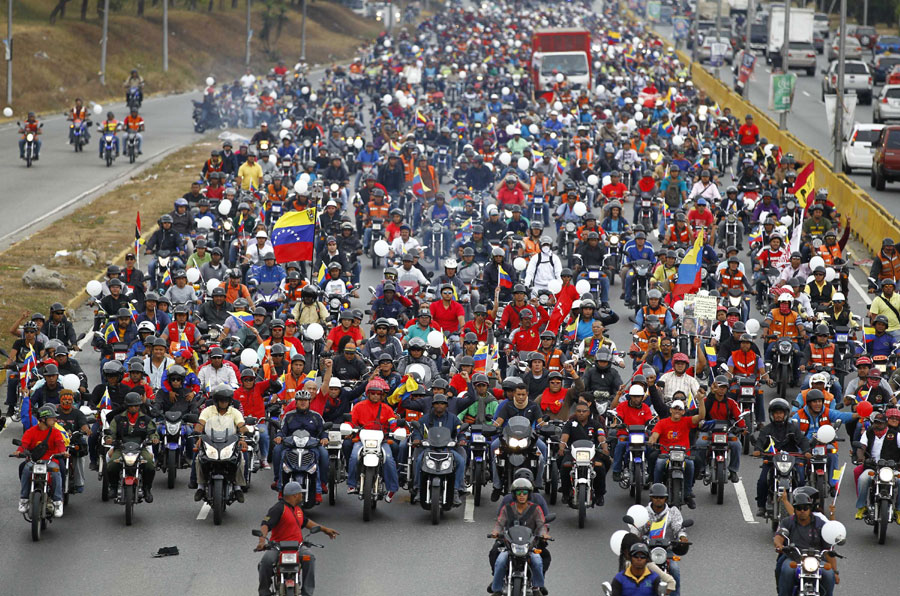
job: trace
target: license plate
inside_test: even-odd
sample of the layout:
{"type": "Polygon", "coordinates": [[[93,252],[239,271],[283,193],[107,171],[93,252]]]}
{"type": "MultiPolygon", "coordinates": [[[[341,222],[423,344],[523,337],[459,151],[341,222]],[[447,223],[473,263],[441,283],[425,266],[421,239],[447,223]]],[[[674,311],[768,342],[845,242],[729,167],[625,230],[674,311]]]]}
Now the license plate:
{"type": "Polygon", "coordinates": [[[642,200],[641,204],[642,206],[643,207],[648,208],[652,207],[652,201],[650,200],[642,200]]]}
{"type": "Polygon", "coordinates": [[[472,436],[472,442],[475,443],[484,443],[485,441],[485,437],[481,434],[473,433],[472,436]]]}
{"type": "Polygon", "coordinates": [[[272,211],[276,213],[280,213],[282,210],[282,206],[280,205],[273,205],[272,210],[272,211]]]}
{"type": "Polygon", "coordinates": [[[373,224],[373,230],[376,231],[380,231],[382,228],[381,224],[373,224]]]}
{"type": "Polygon", "coordinates": [[[45,464],[34,464],[33,468],[33,472],[36,474],[46,474],[47,472],[47,465],[45,464]]]}
{"type": "Polygon", "coordinates": [[[840,333],[835,336],[836,342],[841,342],[846,343],[848,340],[848,334],[846,333],[840,333]]]}
{"type": "Polygon", "coordinates": [[[328,431],[328,435],[329,443],[340,443],[342,440],[341,432],[339,431],[328,431]]]}
{"type": "Polygon", "coordinates": [[[600,275],[600,272],[596,271],[592,271],[588,272],[588,277],[591,279],[598,279],[600,275]]]}
{"type": "Polygon", "coordinates": [[[714,434],[713,437],[713,442],[721,444],[722,443],[727,443],[728,439],[727,435],[725,434],[714,434]]]}
{"type": "Polygon", "coordinates": [[[813,448],[813,454],[816,455],[825,455],[825,447],[823,446],[817,446],[813,448]]]}
{"type": "Polygon", "coordinates": [[[123,352],[119,352],[115,354],[115,360],[119,361],[123,361],[126,359],[127,353],[123,352]]]}
{"type": "Polygon", "coordinates": [[[536,204],[542,204],[544,201],[543,197],[535,197],[534,201],[535,201],[536,204]]]}

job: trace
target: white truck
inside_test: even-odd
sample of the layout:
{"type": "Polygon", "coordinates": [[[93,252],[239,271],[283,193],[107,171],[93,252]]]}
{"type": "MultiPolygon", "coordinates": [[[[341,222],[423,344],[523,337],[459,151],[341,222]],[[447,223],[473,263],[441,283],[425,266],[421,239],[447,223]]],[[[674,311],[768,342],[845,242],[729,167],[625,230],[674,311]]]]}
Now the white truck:
{"type": "MultiPolygon", "coordinates": [[[[814,9],[808,9],[791,7],[790,14],[790,24],[789,41],[793,43],[813,45],[814,9]]],[[[780,63],[779,56],[782,50],[784,38],[784,22],[785,12],[783,6],[773,6],[768,20],[768,41],[766,55],[767,61],[772,62],[774,57],[776,63],[780,63]]]]}
{"type": "Polygon", "coordinates": [[[749,6],[749,0],[727,0],[728,7],[731,15],[733,16],[737,14],[746,14],[748,10],[749,6]]]}
{"type": "MultiPolygon", "coordinates": [[[[715,20],[718,8],[718,0],[698,0],[696,11],[699,18],[703,20],[715,20]]],[[[728,4],[723,4],[722,11],[722,16],[728,16],[729,12],[728,4]]]]}

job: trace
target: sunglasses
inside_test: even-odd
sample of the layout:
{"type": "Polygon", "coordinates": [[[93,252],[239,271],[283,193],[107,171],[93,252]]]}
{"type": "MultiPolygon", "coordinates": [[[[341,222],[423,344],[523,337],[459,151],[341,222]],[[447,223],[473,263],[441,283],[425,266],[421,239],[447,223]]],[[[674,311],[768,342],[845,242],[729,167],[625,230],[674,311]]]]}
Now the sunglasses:
{"type": "Polygon", "coordinates": [[[811,510],[811,506],[809,505],[797,505],[794,507],[796,511],[806,511],[811,510]]]}
{"type": "Polygon", "coordinates": [[[518,496],[522,495],[526,495],[530,494],[530,491],[522,489],[514,491],[514,495],[518,496]]]}
{"type": "Polygon", "coordinates": [[[645,554],[641,553],[638,553],[631,555],[632,560],[633,559],[638,559],[649,560],[649,557],[645,554]]]}
{"type": "Polygon", "coordinates": [[[553,379],[548,382],[552,383],[562,383],[562,381],[558,379],[553,379]]]}

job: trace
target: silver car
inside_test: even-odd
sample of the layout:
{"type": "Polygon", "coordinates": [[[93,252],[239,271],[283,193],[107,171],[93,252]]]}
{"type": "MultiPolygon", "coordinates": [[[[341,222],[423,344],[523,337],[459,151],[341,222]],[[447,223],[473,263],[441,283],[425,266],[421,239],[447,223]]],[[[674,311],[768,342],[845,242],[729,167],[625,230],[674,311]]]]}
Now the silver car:
{"type": "Polygon", "coordinates": [[[872,166],[872,157],[874,153],[873,142],[878,139],[881,130],[885,126],[880,124],[856,123],[847,142],[843,143],[842,156],[842,171],[849,175],[855,169],[870,171],[872,166]]]}
{"type": "Polygon", "coordinates": [[[734,54],[730,38],[722,36],[717,39],[713,33],[705,37],[698,51],[698,61],[702,63],[711,61],[712,51],[712,45],[718,43],[724,45],[725,49],[723,54],[724,62],[728,64],[732,64],[734,59],[734,54]]]}
{"type": "Polygon", "coordinates": [[[885,85],[882,88],[877,100],[874,104],[872,118],[874,123],[882,123],[891,120],[900,120],[900,85],[885,85]]]}
{"type": "MultiPolygon", "coordinates": [[[[854,37],[847,36],[845,44],[845,59],[851,59],[858,60],[862,59],[863,50],[859,41],[854,37]]],[[[832,61],[837,60],[839,55],[840,37],[836,35],[828,48],[827,58],[829,62],[832,61]]]]}

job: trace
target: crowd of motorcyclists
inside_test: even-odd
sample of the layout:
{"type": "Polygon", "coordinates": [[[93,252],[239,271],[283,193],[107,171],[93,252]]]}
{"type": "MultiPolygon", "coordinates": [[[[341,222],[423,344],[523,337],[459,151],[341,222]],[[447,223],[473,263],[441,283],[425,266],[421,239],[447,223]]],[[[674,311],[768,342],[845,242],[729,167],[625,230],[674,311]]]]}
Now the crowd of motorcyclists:
{"type": "MultiPolygon", "coordinates": [[[[830,595],[838,574],[826,515],[843,477],[836,432],[847,427],[858,495],[856,518],[879,528],[900,520],[897,480],[900,449],[896,344],[900,339],[900,254],[887,238],[869,273],[870,310],[851,313],[845,248],[851,224],[821,187],[802,205],[792,192],[801,163],[761,137],[749,114],[742,122],[693,86],[668,45],[613,10],[594,14],[575,4],[545,8],[530,5],[512,29],[503,3],[488,8],[451,8],[391,37],[383,35],[349,66],[333,66],[313,85],[306,65],[278,66],[262,78],[249,71],[233,85],[209,85],[194,114],[195,125],[218,126],[225,103],[239,99],[244,122],[256,131],[248,142],[225,141],[198,169],[199,177],[141,247],[87,288],[95,314],[90,343],[101,354],[101,377],[93,387],[74,357],[79,340],[60,303],[15,325],[6,411],[27,429],[20,448],[52,466],[51,513],[62,516],[63,491],[83,491],[85,457],[102,482],[104,499],[152,503],[154,478],[188,468],[195,500],[210,503],[216,523],[264,469],[282,501],[264,519],[259,548],[286,540],[300,541],[310,507],[335,500],[342,481],[371,520],[378,501],[391,502],[402,488],[438,522],[468,494],[480,506],[482,488],[499,507],[491,557],[493,594],[546,593],[549,527],[557,497],[585,523],[585,510],[606,505],[608,477],[634,499],[628,539],[620,541],[620,572],[609,586],[611,594],[681,593],[679,558],[689,546],[680,507],[697,508],[698,481],[722,503],[726,485],[738,482],[742,455],[764,459],[755,492],[756,514],[775,530],[779,595],[813,575],[830,595]],[[531,28],[575,23],[592,31],[594,89],[570,88],[560,72],[548,96],[536,92],[528,72],[531,28]],[[285,213],[311,209],[316,219],[313,260],[280,262],[273,227],[285,213]],[[617,283],[625,310],[611,307],[617,283]],[[829,565],[806,570],[807,555],[829,565]],[[379,280],[364,289],[363,271],[379,280]]],[[[30,515],[31,461],[22,471],[21,513],[30,515]]],[[[260,569],[260,594],[268,594],[275,562],[270,553],[260,569]]],[[[311,595],[315,578],[306,565],[302,593],[311,595]]]]}

